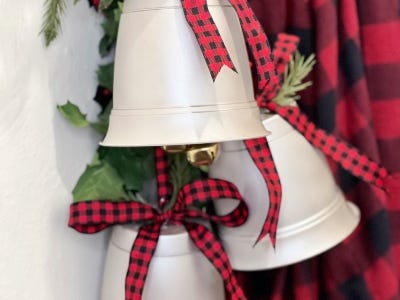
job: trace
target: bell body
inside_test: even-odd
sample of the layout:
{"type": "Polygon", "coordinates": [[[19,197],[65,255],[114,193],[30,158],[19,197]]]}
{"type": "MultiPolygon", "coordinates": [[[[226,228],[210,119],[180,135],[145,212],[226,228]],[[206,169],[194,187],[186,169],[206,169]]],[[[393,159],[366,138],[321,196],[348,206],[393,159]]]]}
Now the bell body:
{"type": "Polygon", "coordinates": [[[192,30],[186,21],[180,0],[126,0],[119,27],[115,61],[113,109],[111,113],[108,132],[102,144],[106,146],[147,146],[197,144],[221,141],[236,140],[264,136],[266,132],[261,122],[258,109],[254,100],[253,89],[248,57],[241,27],[235,11],[227,0],[208,0],[209,10],[217,26],[237,71],[232,70],[224,66],[214,82],[209,71],[199,45],[192,30]]]}
{"type": "MultiPolygon", "coordinates": [[[[215,300],[225,300],[223,283],[219,274],[213,266],[193,244],[185,229],[181,226],[171,226],[163,228],[156,250],[150,265],[143,292],[142,300],[202,300],[206,299],[215,300]]],[[[130,252],[135,238],[137,234],[137,227],[131,226],[115,226],[109,243],[103,278],[102,293],[101,300],[125,300],[125,278],[129,263],[130,252]]]]}
{"type": "MultiPolygon", "coordinates": [[[[234,269],[239,270],[258,270],[275,268],[298,262],[319,254],[338,244],[348,236],[356,227],[360,219],[360,214],[358,209],[353,203],[347,202],[335,181],[324,156],[321,152],[310,145],[307,140],[278,115],[266,117],[264,124],[271,133],[268,140],[282,185],[282,201],[277,231],[276,250],[272,245],[268,236],[255,246],[254,245],[265,221],[269,205],[269,198],[266,184],[247,151],[242,141],[223,143],[220,156],[210,168],[210,176],[230,181],[236,184],[249,207],[249,218],[245,224],[236,228],[219,227],[220,235],[234,269]]],[[[227,213],[233,209],[232,204],[223,200],[218,202],[216,209],[221,213],[227,213]]]]}

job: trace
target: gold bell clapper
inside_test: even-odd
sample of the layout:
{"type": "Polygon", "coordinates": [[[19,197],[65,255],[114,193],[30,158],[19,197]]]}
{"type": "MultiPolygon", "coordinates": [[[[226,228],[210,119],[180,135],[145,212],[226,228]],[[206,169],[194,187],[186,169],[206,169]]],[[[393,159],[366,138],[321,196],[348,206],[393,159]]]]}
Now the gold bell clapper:
{"type": "Polygon", "coordinates": [[[258,108],[254,99],[253,85],[246,47],[240,23],[236,13],[228,0],[207,0],[209,10],[225,44],[236,70],[223,66],[217,77],[213,80],[193,31],[185,18],[180,0],[126,0],[120,22],[116,48],[113,95],[113,108],[111,113],[108,131],[102,145],[107,146],[151,146],[200,144],[253,138],[267,135],[267,133],[261,122],[258,108]]]}
{"type": "MultiPolygon", "coordinates": [[[[255,245],[258,236],[266,219],[269,205],[269,196],[264,180],[251,158],[243,142],[239,141],[222,143],[220,157],[210,167],[210,177],[222,179],[232,182],[236,185],[244,198],[249,208],[249,217],[246,223],[235,229],[219,226],[220,237],[234,269],[239,270],[262,270],[284,266],[305,260],[326,251],[338,244],[353,232],[360,220],[360,213],[358,208],[352,203],[346,201],[342,192],[335,182],[333,175],[323,154],[308,143],[306,139],[278,115],[265,115],[264,126],[272,132],[267,138],[282,185],[282,201],[277,231],[276,250],[272,245],[268,236],[255,245]]],[[[227,213],[234,208],[231,203],[217,202],[216,209],[219,214],[227,213]]]]}
{"type": "Polygon", "coordinates": [[[193,165],[197,167],[203,167],[211,165],[219,155],[219,144],[215,143],[211,143],[209,144],[188,145],[168,146],[164,146],[163,148],[166,152],[174,154],[175,153],[186,153],[187,160],[193,165]]]}

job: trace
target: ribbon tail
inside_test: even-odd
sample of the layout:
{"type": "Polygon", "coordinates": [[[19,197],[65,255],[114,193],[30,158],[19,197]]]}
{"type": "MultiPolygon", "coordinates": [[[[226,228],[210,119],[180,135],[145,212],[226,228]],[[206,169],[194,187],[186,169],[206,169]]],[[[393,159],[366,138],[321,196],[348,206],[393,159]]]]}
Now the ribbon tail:
{"type": "Polygon", "coordinates": [[[384,188],[384,180],[390,173],[383,167],[365,155],[361,154],[356,148],[321,129],[317,128],[315,124],[309,121],[306,115],[302,113],[298,107],[286,106],[280,106],[270,101],[266,106],[266,108],[273,112],[278,114],[283,118],[305,137],[311,144],[322,151],[326,155],[341,165],[344,169],[348,171],[353,175],[368,183],[373,184],[380,188],[384,188]]]}
{"type": "Polygon", "coordinates": [[[246,300],[244,293],[237,281],[227,255],[223,248],[222,244],[217,240],[212,232],[203,225],[195,223],[185,223],[184,224],[192,240],[197,247],[215,267],[220,274],[224,282],[226,291],[228,295],[227,299],[234,300],[246,300]]]}
{"type": "Polygon", "coordinates": [[[189,25],[192,29],[195,35],[212,77],[213,81],[215,81],[220,71],[224,65],[236,72],[235,66],[232,61],[218,29],[209,11],[206,0],[181,0],[185,17],[189,25]]]}
{"type": "Polygon", "coordinates": [[[282,188],[279,177],[272,155],[271,150],[265,137],[254,139],[246,140],[245,143],[249,153],[257,167],[261,173],[267,185],[270,203],[266,221],[265,222],[262,230],[256,242],[256,244],[264,238],[268,233],[272,244],[275,248],[276,242],[276,234],[282,196],[282,188]]]}
{"type": "MultiPolygon", "coordinates": [[[[246,0],[229,0],[238,15],[246,41],[251,50],[252,55],[255,61],[258,78],[258,86],[256,94],[259,94],[260,92],[269,90],[268,85],[273,85],[279,84],[279,77],[276,72],[271,50],[269,44],[267,36],[262,28],[262,27],[255,14],[246,0]]],[[[267,95],[272,99],[274,95],[267,95]]],[[[274,88],[271,93],[275,90],[274,88]]]]}
{"type": "Polygon", "coordinates": [[[140,228],[138,234],[132,247],[125,283],[125,300],[139,300],[141,299],[145,282],[147,276],[150,263],[155,251],[159,237],[162,224],[156,222],[155,224],[145,225],[140,228]]]}

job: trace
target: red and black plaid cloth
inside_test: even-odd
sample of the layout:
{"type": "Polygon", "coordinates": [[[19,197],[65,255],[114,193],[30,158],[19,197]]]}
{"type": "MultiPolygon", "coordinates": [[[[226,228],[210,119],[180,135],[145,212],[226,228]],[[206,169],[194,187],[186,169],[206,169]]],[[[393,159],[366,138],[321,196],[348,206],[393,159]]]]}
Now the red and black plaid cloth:
{"type": "MultiPolygon", "coordinates": [[[[272,41],[278,32],[293,33],[301,38],[300,51],[304,54],[317,53],[318,63],[311,78],[315,84],[306,91],[300,104],[303,111],[321,128],[346,140],[393,172],[400,171],[400,1],[396,0],[337,0],[254,0],[249,2],[272,41]]],[[[308,261],[272,271],[237,273],[249,299],[259,300],[270,299],[400,299],[400,198],[387,202],[383,191],[361,182],[332,162],[332,166],[335,171],[341,186],[349,198],[360,207],[362,215],[361,225],[346,241],[328,252],[308,261]]]]}

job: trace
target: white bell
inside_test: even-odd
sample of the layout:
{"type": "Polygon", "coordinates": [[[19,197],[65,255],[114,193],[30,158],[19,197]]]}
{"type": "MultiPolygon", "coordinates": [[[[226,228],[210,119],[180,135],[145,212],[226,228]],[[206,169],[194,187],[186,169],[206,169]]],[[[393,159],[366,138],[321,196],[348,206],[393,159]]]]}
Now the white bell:
{"type": "MultiPolygon", "coordinates": [[[[150,265],[143,291],[142,300],[184,300],[188,299],[193,300],[225,300],[224,288],[222,279],[217,271],[202,253],[194,245],[187,232],[183,226],[170,226],[162,229],[156,250],[150,265]]],[[[103,277],[102,291],[101,300],[125,300],[125,278],[129,263],[130,252],[135,238],[137,234],[137,227],[131,226],[115,226],[110,240],[103,277]]]]}
{"type": "Polygon", "coordinates": [[[195,36],[184,15],[180,0],[126,0],[119,28],[115,61],[113,109],[111,113],[108,132],[102,145],[109,146],[145,146],[199,144],[222,141],[239,140],[263,136],[267,133],[262,125],[253,93],[253,87],[247,52],[239,20],[234,9],[227,0],[208,0],[209,9],[235,66],[237,73],[224,65],[214,83],[195,36]]]}
{"type": "MultiPolygon", "coordinates": [[[[359,209],[353,204],[346,201],[343,194],[335,182],[330,169],[323,154],[308,143],[306,139],[278,115],[266,117],[263,125],[272,132],[267,138],[282,185],[282,201],[277,231],[276,250],[272,245],[268,236],[255,246],[254,245],[265,221],[269,204],[269,198],[265,182],[252,160],[243,143],[239,141],[223,143],[220,157],[210,166],[210,176],[230,181],[236,184],[249,207],[249,218],[245,224],[236,228],[219,227],[222,241],[234,269],[239,270],[258,270],[275,268],[295,263],[317,255],[336,245],[346,238],[356,227],[360,219],[359,209]]],[[[222,201],[216,203],[218,213],[226,213],[232,210],[235,205],[230,201],[222,201]]]]}

